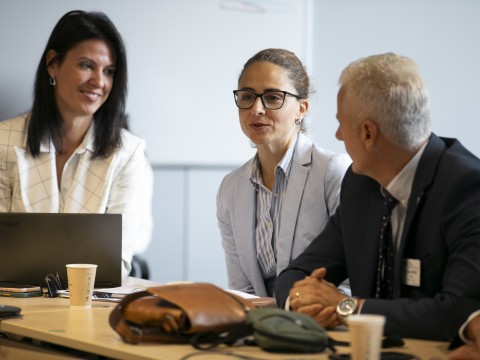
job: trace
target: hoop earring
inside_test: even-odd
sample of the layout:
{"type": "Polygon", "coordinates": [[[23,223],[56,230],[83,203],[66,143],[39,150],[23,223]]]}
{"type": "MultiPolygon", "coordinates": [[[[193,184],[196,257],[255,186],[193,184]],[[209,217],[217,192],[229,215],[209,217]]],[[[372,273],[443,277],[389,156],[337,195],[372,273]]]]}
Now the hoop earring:
{"type": "Polygon", "coordinates": [[[55,86],[56,84],[56,80],[54,76],[50,76],[49,79],[49,83],[51,86],[55,86]]]}
{"type": "Polygon", "coordinates": [[[296,125],[300,125],[301,124],[301,120],[299,119],[295,119],[295,123],[296,125]]]}

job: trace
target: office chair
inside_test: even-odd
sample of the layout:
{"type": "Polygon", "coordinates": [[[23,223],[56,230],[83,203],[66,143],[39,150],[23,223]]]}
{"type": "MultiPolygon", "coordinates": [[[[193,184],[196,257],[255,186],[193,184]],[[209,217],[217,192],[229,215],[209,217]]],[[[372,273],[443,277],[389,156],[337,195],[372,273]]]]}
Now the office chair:
{"type": "Polygon", "coordinates": [[[131,268],[130,276],[144,279],[149,280],[150,278],[150,274],[148,265],[146,261],[142,256],[137,254],[133,256],[131,266],[132,264],[132,270],[131,268]]]}

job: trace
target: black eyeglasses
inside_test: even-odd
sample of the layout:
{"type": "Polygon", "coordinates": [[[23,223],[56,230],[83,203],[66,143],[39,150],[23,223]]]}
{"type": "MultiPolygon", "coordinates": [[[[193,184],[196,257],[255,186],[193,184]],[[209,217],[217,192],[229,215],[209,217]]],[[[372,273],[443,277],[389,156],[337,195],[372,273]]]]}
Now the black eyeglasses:
{"type": "Polygon", "coordinates": [[[68,286],[59,272],[54,273],[56,274],[48,274],[45,278],[45,282],[47,287],[47,291],[46,296],[51,298],[59,296],[58,291],[61,290],[67,290],[68,286]]]}
{"type": "Polygon", "coordinates": [[[243,109],[248,109],[252,108],[257,98],[260,97],[263,105],[266,109],[275,110],[279,109],[283,106],[286,96],[289,95],[294,97],[298,99],[303,99],[300,96],[286,91],[276,90],[267,91],[261,94],[258,94],[252,91],[248,90],[234,90],[233,92],[236,104],[238,108],[243,109]]]}

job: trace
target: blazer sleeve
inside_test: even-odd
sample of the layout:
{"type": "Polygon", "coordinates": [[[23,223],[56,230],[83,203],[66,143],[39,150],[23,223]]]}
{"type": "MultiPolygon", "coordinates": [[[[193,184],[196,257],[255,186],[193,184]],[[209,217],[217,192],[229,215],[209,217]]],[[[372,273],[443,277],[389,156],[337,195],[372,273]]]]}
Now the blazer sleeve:
{"type": "Polygon", "coordinates": [[[451,340],[450,349],[455,348],[463,344],[463,343],[459,335],[459,331],[462,326],[467,320],[470,315],[480,309],[480,281],[478,281],[472,288],[470,292],[451,305],[448,310],[444,313],[445,319],[444,323],[448,334],[451,340]]]}
{"type": "Polygon", "coordinates": [[[234,232],[231,221],[232,214],[230,214],[230,209],[228,205],[233,201],[230,197],[233,193],[229,185],[232,180],[231,178],[235,174],[231,174],[226,176],[222,182],[217,193],[217,218],[224,250],[228,277],[229,288],[252,294],[255,293],[254,288],[247,277],[240,263],[239,253],[235,239],[234,232]]]}
{"type": "Polygon", "coordinates": [[[18,182],[18,168],[17,170],[15,151],[14,149],[17,145],[23,147],[26,140],[26,136],[25,115],[22,116],[15,119],[0,121],[0,212],[10,212],[12,207],[13,185],[14,182],[18,182]]]}
{"type": "Polygon", "coordinates": [[[121,171],[116,176],[112,183],[106,210],[107,213],[122,213],[122,234],[123,238],[122,245],[122,272],[124,277],[128,275],[131,269],[131,261],[133,254],[137,252],[137,249],[145,246],[149,243],[153,224],[150,205],[151,199],[146,198],[152,195],[153,178],[151,176],[149,166],[145,156],[145,144],[143,140],[124,139],[123,158],[120,162],[121,171]],[[142,226],[148,226],[148,229],[142,228],[142,226]],[[138,238],[143,235],[143,239],[138,238]],[[139,247],[136,246],[138,241],[139,247]]]}

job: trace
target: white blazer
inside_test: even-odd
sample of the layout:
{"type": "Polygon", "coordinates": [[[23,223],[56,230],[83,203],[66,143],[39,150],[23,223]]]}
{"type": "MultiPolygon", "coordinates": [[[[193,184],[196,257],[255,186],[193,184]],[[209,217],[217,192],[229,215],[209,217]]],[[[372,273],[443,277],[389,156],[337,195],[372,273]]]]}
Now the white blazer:
{"type": "Polygon", "coordinates": [[[47,141],[42,142],[39,156],[32,157],[27,146],[28,113],[16,118],[0,122],[0,212],[65,213],[115,213],[122,214],[122,250],[123,276],[129,275],[131,259],[137,248],[136,244],[139,232],[149,239],[140,239],[140,247],[150,240],[153,222],[149,204],[153,186],[150,166],[145,156],[145,144],[143,140],[125,130],[122,133],[122,147],[111,154],[108,158],[92,160],[90,156],[93,149],[93,125],[88,131],[77,153],[79,157],[77,169],[72,180],[72,185],[62,200],[58,186],[56,171],[55,146],[47,141]]]}
{"type": "MultiPolygon", "coordinates": [[[[300,254],[321,231],[329,218],[335,211],[339,203],[339,194],[342,178],[351,161],[348,155],[334,153],[320,148],[304,135],[300,134],[296,144],[291,170],[281,212],[281,222],[277,244],[277,275],[295,258],[300,254]]],[[[222,239],[230,288],[264,297],[268,295],[257,259],[255,240],[255,188],[249,179],[253,158],[246,163],[226,176],[221,183],[217,196],[217,217],[222,239]]]]}

